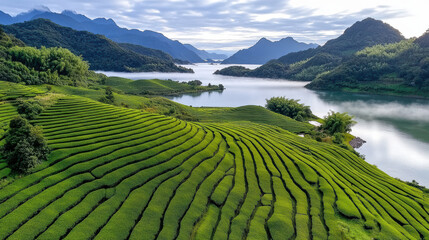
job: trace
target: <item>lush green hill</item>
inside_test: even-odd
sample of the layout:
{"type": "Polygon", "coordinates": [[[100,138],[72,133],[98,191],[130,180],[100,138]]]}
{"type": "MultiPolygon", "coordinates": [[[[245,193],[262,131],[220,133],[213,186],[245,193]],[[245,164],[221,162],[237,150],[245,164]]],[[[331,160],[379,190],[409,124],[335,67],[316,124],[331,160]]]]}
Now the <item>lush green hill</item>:
{"type": "Polygon", "coordinates": [[[424,48],[429,48],[429,30],[427,30],[422,36],[417,39],[416,39],[415,43],[416,43],[420,46],[424,48]]]}
{"type": "Polygon", "coordinates": [[[192,85],[192,81],[187,83],[183,83],[171,80],[162,80],[156,79],[144,80],[133,80],[117,77],[110,77],[104,80],[104,85],[113,87],[122,91],[127,94],[148,95],[170,95],[188,93],[193,92],[212,91],[219,90],[223,90],[223,87],[216,85],[205,86],[199,85],[200,86],[192,85]]]}
{"type": "Polygon", "coordinates": [[[24,84],[42,84],[46,83],[60,85],[87,86],[99,81],[103,76],[90,71],[87,62],[83,61],[81,57],[75,55],[68,50],[63,48],[43,48],[38,49],[33,47],[28,47],[21,41],[12,36],[5,33],[0,28],[0,80],[24,84]]]}
{"type": "Polygon", "coordinates": [[[251,123],[202,123],[196,124],[156,114],[106,105],[79,97],[65,97],[49,108],[33,123],[41,126],[52,150],[49,160],[37,168],[33,173],[3,185],[0,190],[0,239],[191,239],[270,239],[340,239],[344,238],[365,239],[429,239],[429,202],[420,190],[410,187],[391,177],[347,151],[334,146],[304,139],[279,128],[251,123]]]}
{"type": "Polygon", "coordinates": [[[174,61],[174,60],[171,56],[164,52],[160,50],[157,50],[144,47],[143,46],[126,43],[118,43],[118,45],[125,49],[127,49],[142,55],[144,55],[160,59],[166,61],[170,62],[174,61]]]}
{"type": "Polygon", "coordinates": [[[400,32],[389,25],[378,20],[367,18],[354,24],[344,31],[342,35],[335,39],[330,40],[322,46],[317,48],[298,52],[290,53],[276,60],[273,60],[253,70],[247,69],[241,69],[241,71],[237,71],[238,69],[232,67],[216,72],[217,74],[237,76],[243,76],[269,78],[277,78],[306,81],[310,81],[316,78],[317,75],[333,69],[339,65],[342,61],[358,51],[371,46],[383,44],[395,43],[405,39],[400,32]]]}
{"type": "Polygon", "coordinates": [[[89,62],[91,69],[95,70],[114,71],[148,71],[171,72],[192,72],[192,70],[176,66],[172,60],[168,59],[157,51],[149,49],[145,49],[143,56],[143,47],[138,47],[138,52],[129,50],[129,46],[125,48],[101,35],[98,35],[84,31],[77,31],[70,28],[60,26],[48,20],[42,19],[35,20],[6,26],[2,26],[5,32],[12,34],[30,46],[39,47],[43,46],[48,47],[61,47],[66,48],[77,55],[81,55],[83,59],[89,62]]]}
{"type": "Polygon", "coordinates": [[[352,57],[346,61],[344,61],[332,71],[322,74],[306,86],[311,89],[337,90],[348,91],[365,92],[381,94],[389,94],[413,96],[422,96],[429,97],[429,47],[424,47],[423,37],[417,40],[405,40],[399,43],[384,45],[379,45],[359,51],[352,57]]]}

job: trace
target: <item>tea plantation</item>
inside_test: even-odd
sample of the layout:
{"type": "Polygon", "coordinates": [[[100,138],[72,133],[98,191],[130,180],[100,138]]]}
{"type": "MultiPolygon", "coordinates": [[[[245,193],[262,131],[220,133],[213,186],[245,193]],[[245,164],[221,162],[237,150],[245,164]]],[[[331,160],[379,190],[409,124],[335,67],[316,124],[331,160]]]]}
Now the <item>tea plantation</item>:
{"type": "MultiPolygon", "coordinates": [[[[429,239],[429,200],[422,192],[391,177],[350,152],[334,146],[305,139],[278,127],[247,122],[223,123],[194,123],[143,111],[112,106],[77,96],[69,96],[60,99],[31,123],[41,126],[52,150],[49,159],[28,175],[4,183],[0,190],[0,239],[258,239],[429,239]]],[[[3,103],[0,107],[1,122],[16,114],[14,107],[3,103]]],[[[6,167],[5,163],[0,163],[0,173],[6,167]]]]}

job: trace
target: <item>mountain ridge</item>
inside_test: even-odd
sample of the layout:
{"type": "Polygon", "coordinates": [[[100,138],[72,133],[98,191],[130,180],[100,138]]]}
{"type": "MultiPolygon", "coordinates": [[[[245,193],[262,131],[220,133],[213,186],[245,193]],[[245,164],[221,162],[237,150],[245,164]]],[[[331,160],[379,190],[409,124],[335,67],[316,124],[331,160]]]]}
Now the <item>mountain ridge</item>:
{"type": "Polygon", "coordinates": [[[91,19],[83,15],[70,10],[65,10],[60,13],[57,13],[45,10],[34,9],[27,12],[22,13],[14,17],[1,11],[0,12],[0,24],[6,25],[43,18],[51,20],[53,22],[63,26],[72,28],[79,31],[87,31],[96,34],[101,34],[116,42],[134,44],[163,51],[169,54],[174,58],[195,63],[202,62],[205,61],[194,52],[190,50],[179,41],[170,39],[160,33],[149,30],[142,31],[135,29],[120,28],[113,19],[99,18],[91,19]]]}

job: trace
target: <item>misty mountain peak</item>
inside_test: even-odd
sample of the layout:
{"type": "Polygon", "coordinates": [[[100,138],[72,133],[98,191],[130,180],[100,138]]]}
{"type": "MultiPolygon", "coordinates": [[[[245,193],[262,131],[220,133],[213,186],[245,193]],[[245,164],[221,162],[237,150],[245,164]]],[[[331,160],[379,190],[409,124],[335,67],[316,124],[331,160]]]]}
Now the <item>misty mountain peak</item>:
{"type": "Polygon", "coordinates": [[[20,15],[24,15],[32,13],[40,13],[51,12],[51,11],[48,7],[41,5],[39,6],[37,6],[30,10],[26,12],[18,14],[18,16],[20,15]]]}

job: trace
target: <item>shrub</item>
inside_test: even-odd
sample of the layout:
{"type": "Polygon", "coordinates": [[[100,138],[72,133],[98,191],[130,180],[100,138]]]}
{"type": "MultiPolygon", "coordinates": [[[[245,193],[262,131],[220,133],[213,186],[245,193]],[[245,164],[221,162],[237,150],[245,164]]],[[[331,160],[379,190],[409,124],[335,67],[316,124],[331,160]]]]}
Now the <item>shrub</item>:
{"type": "Polygon", "coordinates": [[[35,119],[44,109],[38,101],[22,101],[22,100],[18,102],[17,110],[20,115],[24,118],[31,120],[35,119]]]}
{"type": "Polygon", "coordinates": [[[190,81],[186,84],[196,87],[197,86],[201,86],[202,84],[203,83],[199,80],[193,80],[191,81],[190,81]]]}
{"type": "Polygon", "coordinates": [[[271,98],[266,100],[266,108],[272,111],[289,117],[294,119],[298,121],[304,121],[307,119],[311,118],[313,115],[311,111],[309,106],[305,106],[304,104],[300,104],[298,100],[290,99],[283,97],[273,97],[271,98]]]}
{"type": "Polygon", "coordinates": [[[113,104],[115,101],[115,99],[112,88],[110,87],[106,87],[105,92],[105,96],[101,97],[99,101],[107,104],[113,104]]]}
{"type": "Polygon", "coordinates": [[[337,134],[336,132],[333,136],[333,143],[338,144],[342,144],[344,140],[344,137],[342,133],[337,132],[337,134]]]}
{"type": "Polygon", "coordinates": [[[5,143],[2,149],[3,155],[6,159],[13,170],[19,173],[27,173],[42,161],[47,159],[49,153],[49,149],[40,128],[32,126],[27,120],[19,116],[10,121],[10,128],[5,137],[5,143]]]}
{"type": "Polygon", "coordinates": [[[347,133],[351,131],[351,127],[356,123],[353,119],[354,117],[349,115],[346,113],[342,113],[331,111],[328,115],[324,117],[324,121],[322,125],[321,124],[321,129],[328,132],[329,134],[333,135],[336,133],[347,133]]]}

